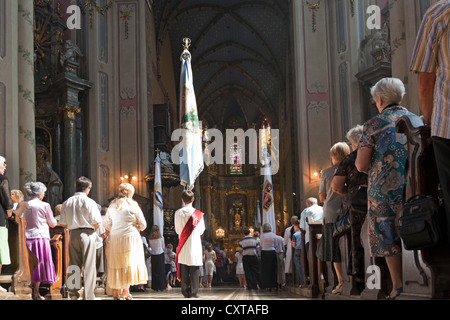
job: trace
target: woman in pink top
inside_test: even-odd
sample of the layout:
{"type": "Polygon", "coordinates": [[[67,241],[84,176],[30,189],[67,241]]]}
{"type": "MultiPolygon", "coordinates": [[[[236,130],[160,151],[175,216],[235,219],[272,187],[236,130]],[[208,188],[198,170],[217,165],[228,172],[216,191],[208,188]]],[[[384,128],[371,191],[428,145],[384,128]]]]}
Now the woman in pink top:
{"type": "Polygon", "coordinates": [[[25,184],[25,190],[29,200],[18,208],[16,211],[25,211],[26,227],[25,233],[27,240],[27,245],[30,251],[35,254],[38,260],[38,264],[32,275],[33,291],[32,296],[34,300],[44,300],[45,298],[40,295],[39,290],[40,283],[52,284],[56,281],[55,270],[50,243],[50,236],[49,227],[52,228],[56,226],[57,222],[53,216],[50,204],[42,201],[45,195],[47,188],[42,182],[29,182],[25,184]]]}

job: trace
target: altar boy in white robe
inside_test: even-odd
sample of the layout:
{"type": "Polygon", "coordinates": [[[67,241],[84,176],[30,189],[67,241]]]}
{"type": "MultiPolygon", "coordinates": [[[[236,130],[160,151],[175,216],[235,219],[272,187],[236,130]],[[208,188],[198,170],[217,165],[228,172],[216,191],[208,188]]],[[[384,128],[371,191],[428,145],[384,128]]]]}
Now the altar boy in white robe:
{"type": "Polygon", "coordinates": [[[181,283],[181,290],[184,297],[189,298],[197,298],[198,296],[200,269],[203,265],[203,254],[201,237],[205,229],[204,218],[203,220],[204,213],[198,210],[193,207],[194,196],[193,192],[189,190],[185,190],[182,194],[183,208],[176,211],[174,219],[175,230],[179,237],[179,243],[177,249],[175,260],[177,268],[177,276],[181,283]]]}

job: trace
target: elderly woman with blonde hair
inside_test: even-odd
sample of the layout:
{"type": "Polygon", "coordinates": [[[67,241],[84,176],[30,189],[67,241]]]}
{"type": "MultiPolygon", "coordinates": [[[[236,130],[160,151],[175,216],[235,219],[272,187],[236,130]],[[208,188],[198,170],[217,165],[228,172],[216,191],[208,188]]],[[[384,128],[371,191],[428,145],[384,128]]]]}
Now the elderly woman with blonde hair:
{"type": "Polygon", "coordinates": [[[106,246],[107,268],[107,282],[109,287],[113,289],[113,296],[114,300],[131,300],[132,296],[129,292],[129,287],[132,286],[147,283],[148,278],[142,239],[139,231],[145,230],[147,226],[145,218],[142,211],[137,202],[132,199],[135,189],[131,184],[124,183],[119,185],[119,190],[117,198],[110,203],[103,221],[103,224],[109,237],[106,246]]]}
{"type": "Polygon", "coordinates": [[[333,226],[334,224],[342,213],[342,206],[343,196],[333,191],[331,183],[338,167],[342,161],[350,152],[350,148],[347,143],[339,142],[334,145],[330,150],[330,155],[332,166],[322,171],[319,192],[319,198],[321,202],[324,202],[323,209],[323,231],[321,240],[322,244],[321,260],[332,263],[336,272],[338,283],[331,293],[336,294],[340,294],[342,291],[342,285],[343,281],[342,274],[341,257],[338,242],[337,240],[333,238],[333,226]]]}

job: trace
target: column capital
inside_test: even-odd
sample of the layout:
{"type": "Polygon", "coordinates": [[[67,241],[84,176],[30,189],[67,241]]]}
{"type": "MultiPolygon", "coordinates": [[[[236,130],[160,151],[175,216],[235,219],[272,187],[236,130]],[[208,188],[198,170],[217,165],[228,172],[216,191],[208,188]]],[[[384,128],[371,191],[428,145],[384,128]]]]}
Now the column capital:
{"type": "Polygon", "coordinates": [[[72,106],[68,104],[64,104],[63,106],[59,108],[59,112],[63,113],[64,120],[65,119],[74,120],[74,121],[76,120],[76,116],[81,113],[81,109],[80,107],[72,106]]]}

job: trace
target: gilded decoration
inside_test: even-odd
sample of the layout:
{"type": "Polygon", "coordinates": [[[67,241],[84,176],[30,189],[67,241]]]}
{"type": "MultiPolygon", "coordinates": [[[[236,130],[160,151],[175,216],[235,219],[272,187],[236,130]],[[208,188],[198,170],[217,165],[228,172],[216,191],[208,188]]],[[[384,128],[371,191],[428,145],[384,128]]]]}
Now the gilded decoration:
{"type": "Polygon", "coordinates": [[[315,32],[316,32],[317,28],[317,24],[316,13],[320,8],[320,1],[319,1],[315,3],[311,3],[307,1],[305,2],[312,13],[312,31],[315,32]]]}
{"type": "Polygon", "coordinates": [[[134,12],[134,10],[133,6],[121,6],[120,9],[120,17],[124,22],[124,38],[127,39],[129,38],[129,20],[132,16],[134,12]]]}
{"type": "Polygon", "coordinates": [[[77,2],[79,6],[80,6],[82,10],[83,15],[84,14],[88,13],[89,15],[89,23],[91,30],[93,26],[93,21],[94,13],[97,12],[98,14],[105,15],[112,7],[114,3],[114,0],[109,0],[105,5],[101,5],[101,1],[100,0],[100,4],[95,0],[85,0],[84,4],[80,5],[78,0],[77,2]]]}
{"type": "Polygon", "coordinates": [[[64,119],[76,120],[77,115],[81,113],[81,108],[73,106],[71,106],[67,104],[64,105],[64,106],[59,109],[62,113],[63,111],[64,119]]]}

